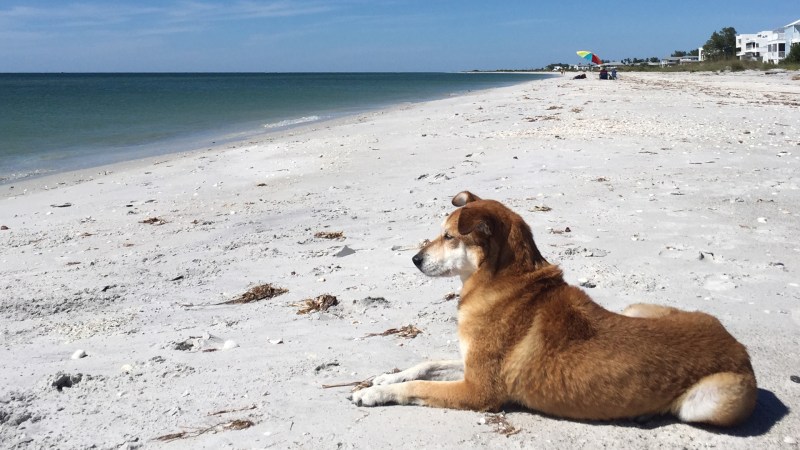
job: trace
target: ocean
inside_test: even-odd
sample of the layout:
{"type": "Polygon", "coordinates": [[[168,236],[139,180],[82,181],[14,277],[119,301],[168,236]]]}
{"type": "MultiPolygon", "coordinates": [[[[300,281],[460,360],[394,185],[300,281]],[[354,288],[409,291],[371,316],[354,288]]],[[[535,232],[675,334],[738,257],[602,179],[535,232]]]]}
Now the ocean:
{"type": "Polygon", "coordinates": [[[299,125],[358,113],[402,103],[429,100],[481,89],[504,86],[543,78],[549,75],[517,73],[197,73],[115,74],[0,74],[0,184],[50,173],[72,170],[169,153],[189,150],[299,125]]]}

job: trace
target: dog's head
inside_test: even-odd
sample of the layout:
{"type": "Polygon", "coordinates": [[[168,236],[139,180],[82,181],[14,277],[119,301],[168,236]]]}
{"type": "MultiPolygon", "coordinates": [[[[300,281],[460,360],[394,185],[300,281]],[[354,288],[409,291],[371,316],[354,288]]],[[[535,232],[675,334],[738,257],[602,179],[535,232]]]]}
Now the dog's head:
{"type": "Polygon", "coordinates": [[[487,268],[494,273],[500,269],[513,265],[521,270],[533,269],[537,264],[548,264],[542,257],[535,245],[530,230],[521,217],[500,203],[492,200],[483,200],[467,190],[456,195],[452,200],[452,205],[460,207],[444,220],[442,233],[424,247],[412,259],[415,265],[427,276],[460,276],[463,281],[480,269],[487,268]]]}

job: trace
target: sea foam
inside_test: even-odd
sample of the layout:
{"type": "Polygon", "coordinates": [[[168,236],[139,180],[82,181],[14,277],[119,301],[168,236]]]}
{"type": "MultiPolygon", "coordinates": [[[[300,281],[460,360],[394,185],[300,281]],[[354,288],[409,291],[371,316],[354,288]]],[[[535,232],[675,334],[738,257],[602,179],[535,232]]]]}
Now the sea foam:
{"type": "Polygon", "coordinates": [[[317,121],[321,120],[320,116],[312,115],[298,118],[282,120],[278,122],[270,123],[264,125],[264,128],[270,129],[287,127],[295,125],[317,121]]]}

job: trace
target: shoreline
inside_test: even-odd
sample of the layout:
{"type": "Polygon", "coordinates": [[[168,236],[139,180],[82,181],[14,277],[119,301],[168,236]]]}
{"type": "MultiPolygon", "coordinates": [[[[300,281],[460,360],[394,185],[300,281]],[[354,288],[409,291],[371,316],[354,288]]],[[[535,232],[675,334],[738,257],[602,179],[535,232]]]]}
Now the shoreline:
{"type": "MultiPolygon", "coordinates": [[[[107,95],[116,95],[121,103],[130,93],[126,91],[113,94],[116,84],[132,83],[128,89],[133,92],[146,86],[158,92],[175,83],[174,77],[180,77],[198,92],[198,109],[208,108],[208,102],[227,102],[218,96],[209,97],[203,93],[214,88],[231,88],[230,94],[241,101],[240,109],[229,107],[231,113],[239,116],[237,121],[218,114],[215,121],[209,122],[212,112],[194,116],[187,110],[179,113],[175,119],[158,122],[170,125],[165,127],[151,123],[153,129],[141,130],[138,135],[123,130],[135,128],[120,126],[118,132],[107,122],[94,118],[102,129],[93,139],[86,138],[80,143],[63,128],[54,127],[54,138],[33,142],[30,137],[9,137],[10,151],[25,142],[38,151],[7,155],[7,163],[0,175],[0,186],[22,180],[167,154],[184,152],[256,138],[265,134],[294,128],[299,125],[321,123],[334,119],[390,108],[395,104],[416,103],[460,95],[471,91],[501,87],[513,82],[493,78],[495,86],[485,86],[486,81],[465,82],[466,78],[452,79],[445,73],[419,74],[370,74],[365,78],[356,74],[297,74],[299,78],[293,79],[274,74],[277,78],[260,78],[258,73],[227,74],[113,74],[49,74],[52,86],[46,85],[40,89],[50,89],[64,104],[63,93],[56,86],[64,82],[59,75],[78,77],[79,86],[108,101],[107,95]],[[242,93],[238,90],[256,89],[263,97],[257,113],[254,105],[240,98],[242,93]],[[83,78],[101,77],[95,93],[83,78]],[[320,102],[308,101],[306,91],[315,93],[328,100],[320,102]],[[100,142],[100,138],[113,131],[117,141],[100,142]],[[299,100],[294,104],[286,95],[298,89],[299,100]],[[364,92],[351,92],[357,81],[365,84],[364,92]],[[409,89],[409,79],[420,84],[419,92],[409,89]],[[144,132],[161,133],[159,138],[147,136],[144,132]],[[207,122],[203,128],[197,127],[199,122],[207,122]],[[332,88],[332,93],[325,92],[325,87],[332,88]],[[385,94],[379,87],[385,85],[385,94]]],[[[120,111],[111,110],[106,113],[121,123],[128,121],[133,125],[144,123],[138,116],[127,116],[120,111]]],[[[173,109],[186,102],[186,98],[171,97],[164,107],[173,109]]],[[[18,98],[19,105],[31,109],[44,108],[35,102],[27,106],[23,98],[18,98]]],[[[145,115],[148,107],[134,103],[145,115]]],[[[156,117],[161,113],[154,109],[150,112],[156,117]]],[[[50,121],[60,123],[58,118],[50,117],[50,121]]],[[[531,80],[520,80],[518,76],[515,82],[522,83],[531,80]]]]}
{"type": "Polygon", "coordinates": [[[800,83],[787,74],[624,74],[616,81],[559,77],[385,109],[209,149],[109,166],[106,175],[85,171],[33,180],[31,185],[0,186],[0,278],[3,296],[0,383],[0,440],[18,448],[172,447],[157,438],[186,430],[212,430],[180,437],[177,445],[194,448],[251,447],[302,448],[443,448],[516,446],[555,449],[583,447],[713,447],[739,449],[794,446],[799,439],[800,384],[796,383],[800,324],[800,246],[797,242],[800,196],[800,118],[795,112],[800,83]],[[705,429],[658,417],[648,422],[573,422],[514,408],[501,415],[417,407],[358,408],[345,399],[350,387],[322,387],[357,381],[427,360],[458,358],[456,302],[448,299],[461,288],[459,279],[423,277],[410,261],[417,245],[439,233],[442,219],[453,210],[449,198],[464,189],[505,203],[528,222],[544,258],[561,267],[570,285],[588,280],[587,292],[603,307],[618,312],[631,303],[646,302],[711,313],[749,350],[760,390],[754,417],[734,430],[705,429]],[[248,305],[225,303],[266,282],[289,292],[248,305]],[[305,299],[333,294],[339,303],[326,312],[298,313],[305,299]],[[416,338],[368,335],[407,325],[423,330],[416,338]],[[520,432],[506,437],[491,424],[500,416],[520,432]],[[243,430],[223,427],[235,419],[253,423],[243,430]]]}
{"type": "MultiPolygon", "coordinates": [[[[512,85],[453,93],[440,98],[369,107],[350,113],[345,113],[316,120],[272,129],[253,129],[214,137],[210,145],[195,145],[191,148],[110,163],[69,170],[52,172],[12,180],[0,181],[0,199],[38,190],[49,190],[54,188],[93,180],[97,177],[121,171],[134,170],[153,164],[169,163],[176,159],[180,159],[206,152],[220,152],[247,145],[262,144],[278,139],[282,139],[343,125],[352,124],[399,110],[411,108],[415,106],[437,101],[488,93],[492,90],[510,88],[516,85],[512,85]]],[[[518,85],[537,83],[543,80],[535,80],[518,83],[518,85]]]]}

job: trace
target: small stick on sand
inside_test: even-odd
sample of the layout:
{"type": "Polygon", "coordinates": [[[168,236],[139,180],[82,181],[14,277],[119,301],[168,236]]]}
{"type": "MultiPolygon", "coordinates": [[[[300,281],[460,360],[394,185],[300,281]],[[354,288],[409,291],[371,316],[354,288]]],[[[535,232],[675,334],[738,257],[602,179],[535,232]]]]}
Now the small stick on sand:
{"type": "Polygon", "coordinates": [[[353,386],[353,390],[352,388],[350,392],[354,392],[372,386],[372,380],[376,377],[373,376],[361,381],[348,382],[344,383],[332,384],[323,384],[322,387],[324,389],[353,386]]]}
{"type": "MultiPolygon", "coordinates": [[[[344,383],[332,384],[323,384],[322,387],[324,389],[332,388],[353,386],[352,392],[367,388],[372,386],[372,380],[376,377],[373,376],[361,381],[348,382],[344,383]]],[[[400,369],[394,367],[389,373],[395,373],[400,372],[400,369]]]]}
{"type": "Polygon", "coordinates": [[[217,432],[233,430],[240,430],[252,427],[254,424],[252,421],[244,419],[239,419],[218,424],[205,428],[189,431],[183,431],[169,434],[157,437],[154,440],[166,442],[170,442],[175,440],[196,437],[209,432],[217,432]]]}
{"type": "Polygon", "coordinates": [[[226,410],[216,411],[218,412],[209,413],[208,416],[212,416],[225,414],[233,412],[238,412],[251,410],[256,409],[256,405],[251,405],[249,406],[237,409],[226,410]]]}

